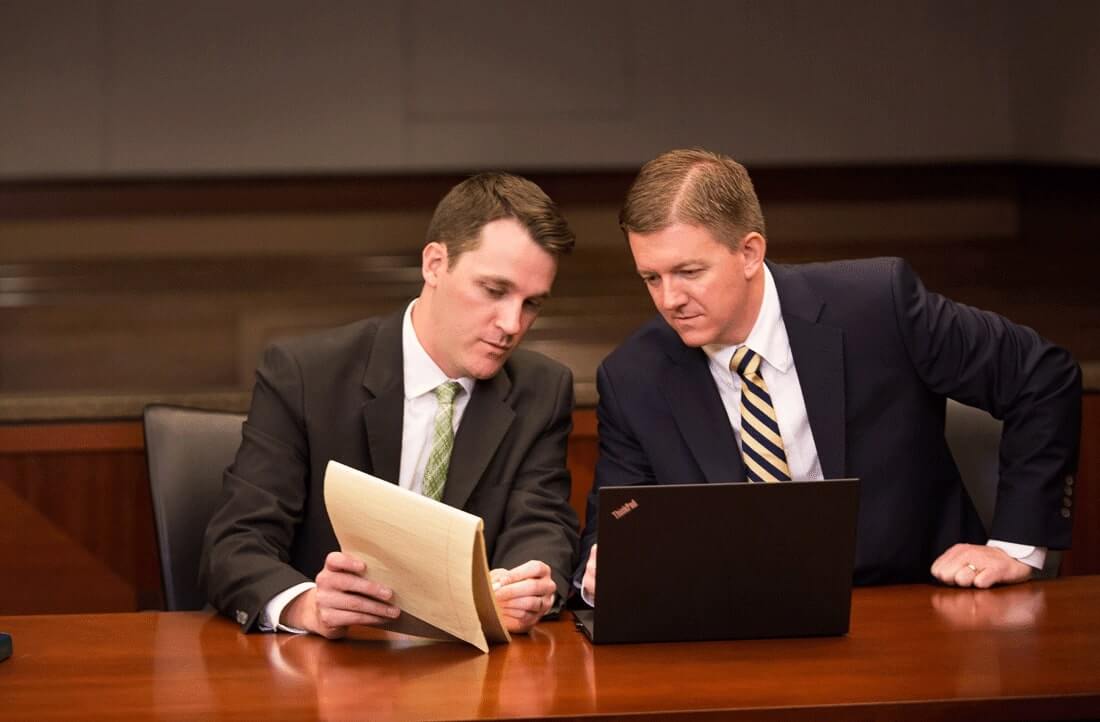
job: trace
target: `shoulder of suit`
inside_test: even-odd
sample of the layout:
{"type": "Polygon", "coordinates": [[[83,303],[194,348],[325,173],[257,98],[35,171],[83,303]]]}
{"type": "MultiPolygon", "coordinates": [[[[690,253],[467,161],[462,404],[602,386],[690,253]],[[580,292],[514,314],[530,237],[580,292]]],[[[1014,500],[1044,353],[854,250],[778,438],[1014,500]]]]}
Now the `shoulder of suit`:
{"type": "Polygon", "coordinates": [[[872,258],[852,259],[794,264],[769,264],[778,285],[787,277],[796,276],[809,280],[854,281],[882,275],[888,276],[903,268],[908,269],[907,261],[899,257],[870,257],[872,258]]]}
{"type": "Polygon", "coordinates": [[[683,352],[685,348],[677,333],[672,329],[662,317],[658,314],[635,331],[606,357],[601,364],[605,369],[646,367],[650,367],[661,359],[669,358],[683,352]]]}
{"type": "Polygon", "coordinates": [[[839,303],[843,306],[857,306],[862,303],[876,302],[892,293],[892,288],[899,279],[915,279],[916,275],[904,259],[897,257],[876,257],[870,258],[786,265],[782,264],[769,264],[781,303],[785,303],[791,298],[806,298],[806,291],[828,303],[839,303]]]}
{"type": "Polygon", "coordinates": [[[269,347],[289,354],[300,361],[349,356],[362,356],[373,340],[386,317],[373,317],[337,327],[320,330],[297,336],[280,338],[272,342],[269,347]]]}

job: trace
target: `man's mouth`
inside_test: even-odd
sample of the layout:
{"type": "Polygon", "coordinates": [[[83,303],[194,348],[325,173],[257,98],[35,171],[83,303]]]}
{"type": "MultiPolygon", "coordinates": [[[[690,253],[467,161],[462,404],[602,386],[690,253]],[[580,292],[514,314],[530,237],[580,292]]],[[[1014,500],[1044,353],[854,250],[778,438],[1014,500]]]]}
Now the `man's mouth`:
{"type": "Polygon", "coordinates": [[[482,342],[489,346],[499,353],[507,353],[511,350],[511,345],[503,343],[497,343],[489,341],[483,339],[482,342]]]}

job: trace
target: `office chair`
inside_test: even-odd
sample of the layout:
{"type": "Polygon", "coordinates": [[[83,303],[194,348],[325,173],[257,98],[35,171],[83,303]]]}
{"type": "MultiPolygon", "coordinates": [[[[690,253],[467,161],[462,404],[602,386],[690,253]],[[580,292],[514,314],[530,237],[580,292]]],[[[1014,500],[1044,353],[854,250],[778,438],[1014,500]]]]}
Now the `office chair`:
{"type": "MultiPolygon", "coordinates": [[[[964,483],[986,530],[991,528],[999,477],[999,451],[1002,423],[984,411],[948,399],[946,409],[945,436],[964,483]]],[[[1057,576],[1062,554],[1056,551],[1048,551],[1044,569],[1033,574],[1037,578],[1047,578],[1057,576]]]]}
{"type": "Polygon", "coordinates": [[[243,414],[202,410],[154,403],[144,409],[145,446],[165,602],[167,611],[200,610],[206,605],[206,598],[198,587],[198,575],[203,536],[221,490],[223,472],[232,461],[241,442],[243,414]]]}

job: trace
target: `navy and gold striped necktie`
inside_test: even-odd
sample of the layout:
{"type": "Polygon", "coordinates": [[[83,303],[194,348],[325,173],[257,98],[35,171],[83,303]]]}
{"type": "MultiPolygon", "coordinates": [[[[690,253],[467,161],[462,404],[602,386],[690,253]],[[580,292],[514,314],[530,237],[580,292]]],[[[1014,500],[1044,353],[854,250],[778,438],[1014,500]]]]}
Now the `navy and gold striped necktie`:
{"type": "Polygon", "coordinates": [[[735,351],[730,363],[730,370],[741,377],[741,431],[742,453],[749,482],[768,482],[789,481],[791,477],[782,440],[770,394],[759,370],[761,357],[745,345],[735,351]]]}

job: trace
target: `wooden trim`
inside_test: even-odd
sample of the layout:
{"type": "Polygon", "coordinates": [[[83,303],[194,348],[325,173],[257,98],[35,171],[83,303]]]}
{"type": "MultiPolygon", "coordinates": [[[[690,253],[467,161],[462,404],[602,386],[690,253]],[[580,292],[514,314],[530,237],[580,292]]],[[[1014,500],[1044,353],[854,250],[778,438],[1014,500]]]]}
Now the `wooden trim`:
{"type": "Polygon", "coordinates": [[[595,409],[588,409],[576,409],[573,413],[573,430],[570,436],[581,438],[586,438],[597,439],[597,422],[595,409]]]}
{"type": "Polygon", "coordinates": [[[58,453],[78,451],[144,451],[143,427],[141,421],[121,421],[116,422],[68,423],[50,423],[15,425],[0,425],[0,453],[58,453]]]}
{"type": "MultiPolygon", "coordinates": [[[[432,209],[441,197],[467,174],[335,175],[105,179],[99,178],[34,181],[0,181],[0,220],[169,214],[340,212],[432,209]]],[[[758,194],[766,203],[798,201],[868,201],[992,197],[1063,197],[1068,193],[1080,198],[1091,198],[1100,180],[1100,165],[1038,165],[1015,163],[974,163],[966,164],[811,166],[754,166],[750,169],[758,194]]],[[[637,171],[636,167],[585,172],[524,172],[559,203],[621,203],[637,171]]]]}

